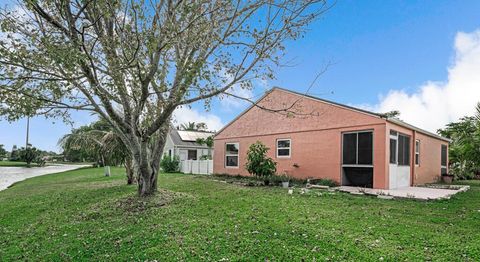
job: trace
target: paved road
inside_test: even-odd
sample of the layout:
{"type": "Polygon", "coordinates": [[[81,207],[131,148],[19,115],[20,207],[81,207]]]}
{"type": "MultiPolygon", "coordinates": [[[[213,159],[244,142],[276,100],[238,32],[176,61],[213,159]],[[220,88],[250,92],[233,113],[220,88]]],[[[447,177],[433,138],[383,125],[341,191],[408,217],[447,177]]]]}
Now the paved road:
{"type": "Polygon", "coordinates": [[[83,165],[49,165],[51,166],[27,168],[23,167],[0,167],[0,191],[4,190],[14,183],[20,181],[33,177],[54,173],[57,173],[77,169],[85,166],[83,165]]]}

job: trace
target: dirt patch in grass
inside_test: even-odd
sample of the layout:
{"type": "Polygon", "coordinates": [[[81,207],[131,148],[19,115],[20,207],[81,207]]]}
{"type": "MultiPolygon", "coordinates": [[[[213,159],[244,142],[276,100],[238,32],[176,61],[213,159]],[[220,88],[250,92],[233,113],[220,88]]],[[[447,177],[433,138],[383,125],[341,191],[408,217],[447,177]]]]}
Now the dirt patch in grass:
{"type": "Polygon", "coordinates": [[[124,212],[131,213],[137,213],[144,212],[150,209],[155,208],[159,208],[166,207],[176,199],[182,198],[187,196],[187,194],[165,190],[159,189],[158,192],[151,196],[145,197],[139,197],[136,195],[131,195],[127,197],[118,200],[115,205],[116,209],[124,212]]]}

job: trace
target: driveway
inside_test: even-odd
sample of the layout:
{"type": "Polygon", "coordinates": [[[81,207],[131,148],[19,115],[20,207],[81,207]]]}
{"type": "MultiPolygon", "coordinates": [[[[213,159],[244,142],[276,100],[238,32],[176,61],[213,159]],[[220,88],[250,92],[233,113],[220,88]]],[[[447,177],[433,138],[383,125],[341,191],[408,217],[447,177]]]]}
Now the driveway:
{"type": "Polygon", "coordinates": [[[24,180],[29,178],[48,174],[55,173],[63,172],[76,169],[87,166],[89,165],[50,165],[43,167],[34,167],[30,168],[22,167],[0,167],[0,191],[8,188],[8,187],[16,182],[24,180]]]}

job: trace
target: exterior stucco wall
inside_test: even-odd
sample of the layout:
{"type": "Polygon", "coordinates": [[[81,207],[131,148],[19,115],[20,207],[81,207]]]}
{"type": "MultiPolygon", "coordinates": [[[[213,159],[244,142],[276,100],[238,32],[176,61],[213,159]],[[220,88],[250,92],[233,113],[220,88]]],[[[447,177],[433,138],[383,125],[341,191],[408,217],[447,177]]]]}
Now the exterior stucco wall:
{"type": "Polygon", "coordinates": [[[252,107],[249,111],[242,115],[215,136],[215,139],[263,135],[268,134],[278,134],[294,132],[322,130],[336,128],[362,126],[374,124],[384,124],[385,120],[369,115],[351,110],[335,105],[324,103],[314,99],[293,94],[283,90],[275,89],[259,102],[257,107],[252,107]],[[268,111],[260,107],[277,110],[287,109],[296,113],[288,114],[268,111]]]}
{"type": "Polygon", "coordinates": [[[420,133],[416,133],[416,139],[420,139],[420,158],[419,165],[414,167],[414,185],[418,185],[435,182],[440,179],[441,161],[441,145],[447,145],[447,169],[448,167],[448,143],[440,140],[429,137],[420,133]]]}
{"type": "Polygon", "coordinates": [[[258,103],[259,107],[253,107],[238,117],[215,136],[214,146],[216,153],[214,157],[214,173],[223,173],[235,175],[249,175],[245,168],[247,151],[249,146],[256,141],[260,141],[270,148],[269,154],[277,163],[277,174],[286,173],[291,176],[299,178],[329,178],[341,183],[342,171],[342,132],[373,130],[374,172],[373,188],[389,189],[389,173],[390,129],[410,136],[410,184],[415,185],[436,181],[440,172],[440,145],[449,143],[440,139],[420,133],[411,129],[366,113],[349,109],[330,103],[320,101],[279,89],[274,89],[258,103]],[[239,142],[239,168],[225,168],[225,143],[239,142]],[[287,158],[276,158],[276,139],[291,139],[291,156],[287,158]],[[415,139],[421,139],[421,147],[420,166],[416,167],[414,163],[415,139]],[[296,114],[272,112],[261,108],[276,109],[288,109],[296,114]]]}
{"type": "Polygon", "coordinates": [[[168,155],[170,149],[171,151],[172,149],[172,155],[177,155],[177,153],[175,151],[175,145],[174,145],[172,140],[170,136],[171,135],[167,135],[167,137],[164,148],[162,154],[162,159],[163,157],[163,156],[168,155]]]}
{"type": "MultiPolygon", "coordinates": [[[[403,127],[392,123],[387,123],[387,130],[386,156],[386,160],[389,161],[389,154],[390,150],[389,135],[391,129],[410,136],[410,173],[411,177],[410,182],[411,185],[421,185],[427,183],[437,182],[440,178],[441,160],[441,144],[446,145],[448,150],[448,142],[403,127]],[[415,140],[420,140],[420,166],[415,166],[415,140]]],[[[388,168],[387,168],[386,178],[389,179],[388,168]]],[[[447,156],[447,164],[448,162],[448,154],[447,156]]]]}
{"type": "Polygon", "coordinates": [[[385,121],[369,115],[306,98],[299,99],[299,96],[280,90],[275,90],[258,104],[264,107],[277,109],[281,106],[288,107],[295,102],[305,115],[298,114],[291,116],[287,116],[277,113],[273,113],[255,106],[224,129],[215,138],[214,173],[240,174],[245,176],[249,175],[245,168],[247,151],[249,146],[256,141],[260,141],[270,148],[269,154],[277,163],[277,170],[279,174],[286,172],[291,176],[299,178],[327,178],[332,179],[340,183],[342,171],[341,165],[342,141],[342,132],[370,130],[374,130],[374,140],[373,144],[374,156],[374,188],[386,188],[388,182],[384,176],[386,168],[385,137],[385,121]],[[240,146],[239,153],[239,168],[225,167],[224,158],[225,142],[238,142],[240,146]],[[291,158],[276,158],[276,139],[291,139],[291,158]],[[300,167],[294,167],[295,163],[300,167]]]}

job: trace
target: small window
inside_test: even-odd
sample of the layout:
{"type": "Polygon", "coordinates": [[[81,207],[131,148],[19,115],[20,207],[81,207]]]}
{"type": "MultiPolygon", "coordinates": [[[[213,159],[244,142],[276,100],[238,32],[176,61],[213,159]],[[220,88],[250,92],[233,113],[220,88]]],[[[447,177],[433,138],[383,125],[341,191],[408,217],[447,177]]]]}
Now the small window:
{"type": "Polygon", "coordinates": [[[172,151],[170,148],[168,152],[169,157],[172,157],[172,151]]]}
{"type": "Polygon", "coordinates": [[[441,145],[441,167],[445,167],[446,169],[447,165],[447,146],[445,145],[441,145]]]}
{"type": "Polygon", "coordinates": [[[291,147],[291,140],[289,139],[278,139],[277,142],[277,157],[290,157],[291,147]]]}
{"type": "Polygon", "coordinates": [[[197,150],[188,150],[188,154],[187,159],[190,160],[197,160],[197,150]]]}
{"type": "Polygon", "coordinates": [[[416,140],[415,143],[415,165],[419,166],[420,162],[420,140],[416,140]]]}
{"type": "Polygon", "coordinates": [[[239,167],[239,157],[238,159],[239,153],[239,143],[227,143],[225,149],[225,166],[228,167],[239,167]]]}

